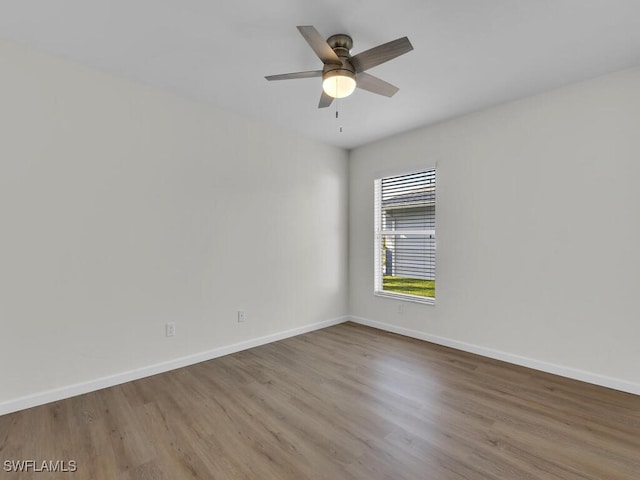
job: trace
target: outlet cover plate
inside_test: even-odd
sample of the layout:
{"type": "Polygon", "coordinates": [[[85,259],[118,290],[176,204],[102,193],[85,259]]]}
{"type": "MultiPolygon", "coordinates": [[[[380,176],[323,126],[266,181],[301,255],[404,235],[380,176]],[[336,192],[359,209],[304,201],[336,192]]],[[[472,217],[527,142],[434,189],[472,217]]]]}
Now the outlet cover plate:
{"type": "Polygon", "coordinates": [[[174,322],[170,322],[166,323],[165,328],[166,337],[170,337],[175,336],[176,330],[176,326],[174,322]]]}

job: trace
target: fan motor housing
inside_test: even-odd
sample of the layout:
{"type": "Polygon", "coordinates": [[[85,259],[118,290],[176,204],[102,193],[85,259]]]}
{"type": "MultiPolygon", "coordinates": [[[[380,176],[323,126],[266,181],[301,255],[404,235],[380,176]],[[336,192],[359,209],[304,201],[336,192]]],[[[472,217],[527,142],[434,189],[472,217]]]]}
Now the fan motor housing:
{"type": "Polygon", "coordinates": [[[347,76],[355,76],[355,68],[346,59],[342,59],[343,61],[342,65],[334,64],[326,64],[323,68],[323,78],[327,76],[332,76],[340,74],[347,76]]]}
{"type": "Polygon", "coordinates": [[[349,35],[343,34],[336,34],[328,38],[327,42],[342,62],[342,65],[334,64],[325,64],[323,68],[323,80],[337,75],[355,78],[355,69],[349,60],[350,56],[350,50],[353,45],[352,39],[349,35]]]}

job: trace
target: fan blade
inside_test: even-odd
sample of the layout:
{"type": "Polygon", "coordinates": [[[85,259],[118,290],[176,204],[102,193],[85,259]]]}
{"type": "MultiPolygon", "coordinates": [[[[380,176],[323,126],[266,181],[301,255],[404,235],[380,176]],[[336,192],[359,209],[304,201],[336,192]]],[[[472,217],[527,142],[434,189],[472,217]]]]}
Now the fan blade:
{"type": "Polygon", "coordinates": [[[323,89],[322,93],[318,106],[318,108],[325,108],[330,106],[333,100],[333,97],[329,96],[323,89]]]}
{"type": "Polygon", "coordinates": [[[319,32],[312,26],[298,26],[297,28],[316,54],[322,61],[325,64],[337,64],[341,65],[343,63],[319,32]]]}
{"type": "Polygon", "coordinates": [[[393,59],[414,49],[407,37],[404,37],[399,39],[383,44],[360,53],[350,58],[350,61],[357,73],[362,72],[393,59]]]}
{"type": "Polygon", "coordinates": [[[357,75],[356,80],[357,80],[356,87],[374,93],[388,97],[392,97],[399,89],[399,88],[375,76],[363,72],[357,75]]]}
{"type": "Polygon", "coordinates": [[[291,73],[275,75],[267,76],[264,77],[269,81],[279,80],[296,79],[318,77],[322,76],[322,70],[315,70],[313,71],[307,71],[291,73]]]}

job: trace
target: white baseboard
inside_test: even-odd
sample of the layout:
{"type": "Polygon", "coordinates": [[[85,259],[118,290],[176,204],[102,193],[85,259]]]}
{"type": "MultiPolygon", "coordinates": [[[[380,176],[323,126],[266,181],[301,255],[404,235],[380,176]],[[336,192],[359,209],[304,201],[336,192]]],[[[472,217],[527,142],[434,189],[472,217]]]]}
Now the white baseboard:
{"type": "Polygon", "coordinates": [[[344,316],[244,341],[203,352],[92,380],[37,393],[0,403],[0,415],[6,414],[83,394],[213,359],[240,351],[349,321],[379,329],[499,360],[518,365],[633,394],[640,395],[640,384],[534,359],[479,346],[402,327],[355,316],[344,316]]]}
{"type": "Polygon", "coordinates": [[[136,369],[107,376],[30,395],[0,403],[0,415],[6,414],[83,394],[161,373],[209,360],[269,343],[342,323],[350,319],[344,316],[256,338],[163,362],[136,369]]]}
{"type": "Polygon", "coordinates": [[[356,323],[441,345],[518,365],[553,374],[605,387],[633,394],[640,395],[640,384],[621,379],[606,376],[582,370],[521,356],[484,347],[397,326],[355,316],[349,316],[350,320],[356,323]]]}

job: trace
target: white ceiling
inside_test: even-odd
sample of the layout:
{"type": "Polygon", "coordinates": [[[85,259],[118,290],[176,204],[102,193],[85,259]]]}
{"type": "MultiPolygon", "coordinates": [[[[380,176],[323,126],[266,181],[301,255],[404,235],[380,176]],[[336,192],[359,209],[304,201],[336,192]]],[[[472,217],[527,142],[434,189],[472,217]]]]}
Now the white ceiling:
{"type": "Polygon", "coordinates": [[[640,0],[395,0],[268,0],[227,1],[183,0],[1,0],[0,5],[0,37],[157,87],[307,135],[329,144],[350,148],[390,135],[570,83],[640,64],[640,0]],[[369,72],[401,88],[392,99],[360,90],[322,111],[317,106],[321,90],[321,78],[267,82],[264,75],[320,69],[321,63],[296,29],[296,25],[314,25],[325,37],[342,32],[354,37],[353,54],[406,35],[414,45],[414,50],[369,72]],[[338,103],[340,119],[334,117],[338,103]]]}

